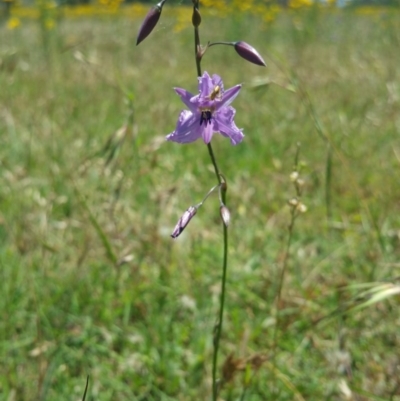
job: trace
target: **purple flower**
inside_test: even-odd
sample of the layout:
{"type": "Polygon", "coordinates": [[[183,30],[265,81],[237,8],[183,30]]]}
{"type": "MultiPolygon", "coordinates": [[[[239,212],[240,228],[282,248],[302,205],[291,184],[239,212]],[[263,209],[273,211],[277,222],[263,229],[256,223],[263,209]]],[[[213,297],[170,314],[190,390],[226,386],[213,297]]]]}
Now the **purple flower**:
{"type": "Polygon", "coordinates": [[[235,145],[241,142],[244,136],[242,132],[234,123],[235,109],[229,105],[235,98],[241,89],[241,85],[237,85],[225,91],[224,90],[222,79],[215,73],[211,78],[206,71],[199,79],[199,94],[195,96],[184,89],[179,88],[175,88],[176,93],[181,97],[181,99],[189,109],[181,111],[175,130],[171,134],[167,135],[166,139],[180,143],[190,143],[201,137],[207,145],[210,142],[214,133],[219,133],[224,136],[230,138],[231,144],[235,145]]]}

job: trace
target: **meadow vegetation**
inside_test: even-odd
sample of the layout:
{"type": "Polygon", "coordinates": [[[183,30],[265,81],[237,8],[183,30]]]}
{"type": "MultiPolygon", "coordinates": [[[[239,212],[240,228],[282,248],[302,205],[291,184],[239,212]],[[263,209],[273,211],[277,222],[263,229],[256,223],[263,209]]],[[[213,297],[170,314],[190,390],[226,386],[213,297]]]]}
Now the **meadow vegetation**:
{"type": "MultiPolygon", "coordinates": [[[[10,401],[81,400],[87,375],[91,375],[87,400],[203,400],[211,398],[212,333],[218,309],[222,238],[216,196],[212,196],[177,240],[169,238],[176,221],[188,206],[199,202],[215,181],[206,148],[202,142],[182,146],[165,141],[165,135],[173,131],[182,104],[171,88],[176,86],[197,91],[192,29],[182,24],[179,15],[169,10],[144,45],[134,46],[141,19],[119,15],[73,18],[59,17],[51,27],[45,20],[21,19],[19,26],[0,25],[2,44],[0,51],[0,399],[10,401]]],[[[400,323],[399,306],[400,206],[399,202],[400,134],[400,13],[394,9],[360,13],[352,10],[312,9],[279,12],[273,20],[239,11],[225,18],[209,15],[202,25],[202,40],[247,40],[263,55],[268,65],[265,69],[247,63],[228,47],[211,47],[202,61],[204,70],[221,75],[227,88],[243,81],[243,90],[235,101],[236,121],[247,137],[235,148],[219,135],[213,138],[214,151],[228,182],[228,203],[231,215],[227,300],[220,356],[221,376],[225,377],[222,400],[400,400],[400,323]],[[290,179],[298,142],[300,146],[301,176],[305,182],[302,199],[308,210],[296,219],[288,254],[289,199],[296,195],[290,179]],[[277,298],[283,263],[287,263],[281,295],[277,298]]]]}

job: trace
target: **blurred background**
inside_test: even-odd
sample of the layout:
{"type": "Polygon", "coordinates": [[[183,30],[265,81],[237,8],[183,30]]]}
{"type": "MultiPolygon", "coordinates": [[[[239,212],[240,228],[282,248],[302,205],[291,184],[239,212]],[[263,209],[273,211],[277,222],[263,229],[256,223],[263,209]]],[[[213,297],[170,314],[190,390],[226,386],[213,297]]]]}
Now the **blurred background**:
{"type": "MultiPolygon", "coordinates": [[[[172,87],[197,92],[190,1],[167,1],[156,29],[137,47],[137,32],[152,3],[114,0],[82,1],[1,1],[0,48],[0,399],[5,401],[34,400],[82,400],[87,376],[91,376],[86,400],[198,400],[211,398],[212,335],[219,304],[222,252],[218,196],[212,195],[176,241],[169,236],[182,213],[191,205],[199,203],[216,181],[206,148],[200,140],[187,146],[165,141],[184,106],[172,87]]],[[[400,165],[400,9],[398,0],[327,2],[292,0],[278,2],[205,0],[201,2],[200,42],[242,40],[254,46],[267,63],[266,69],[246,62],[229,46],[211,46],[203,57],[202,70],[221,75],[226,89],[242,82],[241,94],[234,101],[236,125],[244,130],[245,140],[236,147],[220,135],[213,136],[213,148],[228,185],[227,202],[231,217],[226,309],[218,371],[223,380],[221,400],[400,400],[400,319],[399,315],[400,239],[399,169],[400,165]],[[300,200],[307,210],[294,220],[288,201],[298,196],[293,180],[295,169],[303,183],[300,200]]]]}

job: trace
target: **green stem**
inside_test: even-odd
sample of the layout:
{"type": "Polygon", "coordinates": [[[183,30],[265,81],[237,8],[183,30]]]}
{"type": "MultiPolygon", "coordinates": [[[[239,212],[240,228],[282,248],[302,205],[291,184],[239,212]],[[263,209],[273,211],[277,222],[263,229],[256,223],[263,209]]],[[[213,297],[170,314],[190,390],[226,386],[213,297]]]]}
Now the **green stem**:
{"type": "MultiPolygon", "coordinates": [[[[290,251],[293,235],[297,214],[295,208],[291,208],[291,218],[290,223],[288,227],[288,235],[284,257],[283,264],[280,275],[278,285],[276,301],[276,318],[274,330],[273,334],[272,355],[272,363],[275,372],[276,368],[276,351],[278,340],[278,334],[280,327],[280,310],[281,296],[286,272],[288,263],[290,256],[290,251]]],[[[295,158],[294,171],[299,171],[299,165],[300,143],[297,143],[297,148],[295,158]]],[[[301,189],[295,184],[296,191],[296,195],[300,198],[301,194],[301,189]]],[[[274,374],[273,379],[272,388],[275,392],[276,384],[276,374],[274,374]]]]}
{"type": "Polygon", "coordinates": [[[331,204],[331,193],[332,171],[332,148],[329,142],[327,144],[327,151],[326,170],[325,189],[325,193],[326,213],[327,221],[330,221],[332,213],[331,204]]]}
{"type": "Polygon", "coordinates": [[[201,59],[199,56],[198,52],[200,45],[200,40],[198,27],[195,27],[194,29],[195,41],[195,52],[196,68],[198,77],[202,76],[201,75],[201,59]]]}
{"type": "MultiPolygon", "coordinates": [[[[218,382],[217,377],[218,355],[222,329],[226,288],[227,265],[228,257],[228,234],[227,227],[222,220],[223,228],[224,245],[223,252],[223,268],[221,282],[220,309],[219,310],[218,319],[214,329],[213,340],[214,351],[213,351],[212,374],[212,400],[217,401],[218,395],[218,382]]],[[[198,77],[202,76],[201,74],[200,36],[198,27],[194,27],[194,44],[196,68],[198,77]]],[[[207,145],[208,150],[214,169],[219,186],[222,184],[222,179],[214,153],[210,142],[207,145]]],[[[222,200],[225,205],[226,203],[226,185],[222,192],[222,200]]],[[[199,8],[199,0],[194,1],[194,10],[199,8]]]]}
{"type": "Polygon", "coordinates": [[[218,319],[215,328],[213,342],[214,347],[212,376],[213,380],[213,401],[217,401],[218,395],[217,367],[218,354],[219,348],[222,329],[224,309],[225,300],[227,268],[228,244],[228,232],[227,228],[225,224],[223,224],[224,244],[223,269],[221,283],[220,307],[218,319]]]}
{"type": "MultiPolygon", "coordinates": [[[[280,275],[278,285],[277,295],[276,300],[276,317],[274,329],[273,333],[272,356],[272,363],[275,372],[276,368],[276,356],[278,341],[278,334],[280,327],[280,310],[281,296],[285,275],[289,258],[294,226],[296,217],[294,212],[292,209],[291,214],[291,220],[288,228],[289,234],[287,240],[284,258],[283,264],[280,275]]],[[[276,374],[274,374],[272,384],[272,391],[276,391],[276,374]]]]}
{"type": "MultiPolygon", "coordinates": [[[[221,177],[220,173],[216,160],[211,144],[212,143],[208,143],[207,145],[210,157],[212,161],[214,167],[215,173],[217,177],[218,183],[221,184],[221,177]]],[[[223,200],[225,204],[225,198],[224,200],[225,195],[225,191],[223,191],[223,200]]]]}
{"type": "MultiPolygon", "coordinates": [[[[200,77],[201,75],[201,57],[199,56],[200,42],[199,28],[196,25],[194,28],[194,42],[195,60],[196,64],[197,76],[200,77]]],[[[197,8],[198,11],[199,7],[199,2],[198,0],[193,2],[193,14],[197,8]]]]}

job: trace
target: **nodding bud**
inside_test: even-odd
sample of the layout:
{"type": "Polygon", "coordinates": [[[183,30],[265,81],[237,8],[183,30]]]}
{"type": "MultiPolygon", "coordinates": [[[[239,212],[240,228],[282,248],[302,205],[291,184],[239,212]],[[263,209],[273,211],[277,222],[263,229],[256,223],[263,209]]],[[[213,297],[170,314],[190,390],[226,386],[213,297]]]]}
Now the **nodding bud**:
{"type": "Polygon", "coordinates": [[[189,223],[192,218],[194,217],[197,212],[197,207],[193,206],[190,206],[184,213],[179,220],[174,229],[171,235],[171,237],[175,239],[176,238],[180,235],[189,223]]]}
{"type": "Polygon", "coordinates": [[[201,23],[201,16],[199,10],[196,8],[193,9],[192,19],[192,23],[194,27],[198,27],[201,23]]]}
{"type": "Polygon", "coordinates": [[[162,0],[148,12],[139,30],[138,36],[137,37],[137,41],[136,45],[137,45],[143,41],[152,31],[158,22],[159,19],[161,15],[162,9],[163,6],[166,1],[167,0],[162,0]]]}
{"type": "Polygon", "coordinates": [[[234,45],[236,51],[240,56],[248,61],[257,65],[263,66],[267,66],[263,59],[257,51],[251,46],[245,42],[241,41],[237,42],[235,42],[234,45]]]}
{"type": "Polygon", "coordinates": [[[230,222],[230,214],[229,210],[225,205],[221,205],[220,208],[220,214],[222,219],[225,226],[228,227],[230,222]]]}

